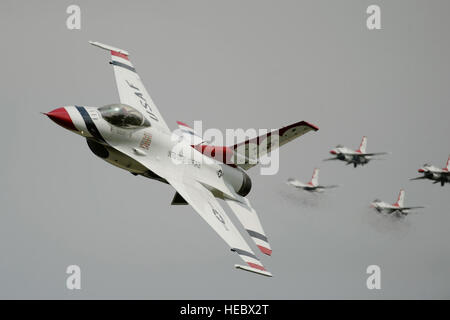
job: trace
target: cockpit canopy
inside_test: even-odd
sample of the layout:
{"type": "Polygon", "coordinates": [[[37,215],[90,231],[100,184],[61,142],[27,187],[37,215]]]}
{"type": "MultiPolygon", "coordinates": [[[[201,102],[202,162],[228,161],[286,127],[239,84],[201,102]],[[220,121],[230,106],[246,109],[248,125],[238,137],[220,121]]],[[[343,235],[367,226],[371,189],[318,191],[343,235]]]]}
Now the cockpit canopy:
{"type": "Polygon", "coordinates": [[[143,116],[141,112],[132,107],[128,105],[122,104],[111,104],[99,108],[98,110],[104,119],[111,124],[118,127],[128,129],[133,129],[143,127],[147,127],[151,126],[149,121],[143,116]]]}
{"type": "Polygon", "coordinates": [[[343,145],[340,144],[335,147],[337,148],[343,148],[343,145]]]}

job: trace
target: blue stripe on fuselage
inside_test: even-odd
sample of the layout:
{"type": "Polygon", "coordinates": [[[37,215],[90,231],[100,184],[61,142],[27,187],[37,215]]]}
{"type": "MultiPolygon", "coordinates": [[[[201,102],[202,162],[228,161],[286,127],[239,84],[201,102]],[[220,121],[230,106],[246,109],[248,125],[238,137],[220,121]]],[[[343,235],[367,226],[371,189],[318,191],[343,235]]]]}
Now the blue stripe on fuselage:
{"type": "Polygon", "coordinates": [[[82,116],[87,128],[89,132],[92,136],[100,141],[105,142],[106,142],[102,136],[101,135],[95,124],[87,111],[84,107],[80,106],[75,106],[82,116]]]}

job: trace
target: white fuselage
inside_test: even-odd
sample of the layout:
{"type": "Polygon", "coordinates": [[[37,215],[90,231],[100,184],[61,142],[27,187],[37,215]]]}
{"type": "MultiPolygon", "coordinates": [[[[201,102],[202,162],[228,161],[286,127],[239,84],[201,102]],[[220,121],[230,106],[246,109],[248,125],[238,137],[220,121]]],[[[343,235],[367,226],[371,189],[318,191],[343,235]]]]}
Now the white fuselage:
{"type": "Polygon", "coordinates": [[[87,138],[90,149],[98,156],[109,163],[135,174],[141,175],[164,182],[164,180],[139,162],[139,158],[145,158],[146,163],[151,163],[156,172],[175,170],[175,166],[183,166],[183,172],[194,177],[217,196],[222,197],[231,196],[228,185],[232,187],[236,193],[241,195],[246,194],[250,191],[251,183],[250,178],[242,169],[229,166],[207,156],[195,149],[180,136],[175,134],[170,134],[153,127],[122,128],[115,126],[104,120],[97,108],[91,107],[70,106],[65,108],[77,130],[76,133],[87,138]],[[202,170],[202,174],[197,173],[202,170]]]}
{"type": "Polygon", "coordinates": [[[335,155],[337,159],[345,162],[349,164],[354,164],[355,166],[359,165],[363,165],[367,164],[370,160],[370,156],[368,156],[364,155],[357,151],[350,149],[346,147],[337,147],[330,151],[331,154],[335,155]]]}
{"type": "Polygon", "coordinates": [[[297,188],[310,192],[322,192],[324,191],[324,187],[320,185],[314,185],[310,183],[305,184],[297,180],[295,180],[291,179],[293,180],[288,180],[287,183],[297,188]]]}
{"type": "Polygon", "coordinates": [[[376,210],[381,213],[381,212],[391,214],[397,212],[403,214],[407,214],[409,211],[403,207],[402,206],[394,205],[381,201],[375,201],[371,203],[371,206],[376,210]]]}
{"type": "Polygon", "coordinates": [[[422,173],[424,178],[434,181],[439,182],[443,185],[446,183],[450,183],[450,172],[446,169],[442,169],[435,166],[430,166],[426,165],[418,170],[419,173],[422,173]]]}

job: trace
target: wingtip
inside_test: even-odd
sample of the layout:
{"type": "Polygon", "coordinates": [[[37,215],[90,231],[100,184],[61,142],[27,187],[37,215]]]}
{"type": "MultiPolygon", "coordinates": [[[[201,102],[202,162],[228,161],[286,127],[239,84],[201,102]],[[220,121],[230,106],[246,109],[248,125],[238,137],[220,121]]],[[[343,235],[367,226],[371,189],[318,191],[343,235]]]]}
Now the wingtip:
{"type": "Polygon", "coordinates": [[[122,49],[105,44],[101,43],[97,41],[87,41],[92,45],[98,47],[102,49],[108,50],[111,51],[119,52],[120,53],[128,56],[129,54],[129,52],[123,49],[122,49]]]}
{"type": "Polygon", "coordinates": [[[262,275],[268,277],[273,277],[272,273],[266,270],[260,270],[252,267],[236,264],[235,263],[235,268],[254,273],[262,275]]]}
{"type": "Polygon", "coordinates": [[[315,131],[318,131],[319,130],[319,126],[318,128],[317,126],[306,121],[303,121],[304,124],[310,127],[315,131]]]}

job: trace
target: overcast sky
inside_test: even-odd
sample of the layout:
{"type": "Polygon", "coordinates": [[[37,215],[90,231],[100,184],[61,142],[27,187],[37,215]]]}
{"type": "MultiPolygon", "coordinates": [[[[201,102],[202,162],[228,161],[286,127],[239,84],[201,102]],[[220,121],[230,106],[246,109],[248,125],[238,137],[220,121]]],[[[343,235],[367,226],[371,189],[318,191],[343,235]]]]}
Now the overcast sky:
{"type": "Polygon", "coordinates": [[[76,1],[81,8],[81,30],[66,29],[66,9],[73,1],[0,1],[0,30],[3,63],[0,84],[2,116],[2,151],[0,190],[0,298],[124,298],[175,299],[450,298],[450,234],[449,185],[443,188],[428,181],[409,181],[425,161],[443,167],[449,154],[450,78],[449,1],[330,1],[260,1],[76,1]],[[203,120],[203,128],[275,128],[302,120],[316,124],[320,129],[282,147],[279,174],[262,177],[256,168],[249,171],[254,185],[249,198],[260,217],[272,246],[273,256],[260,258],[275,277],[267,278],[233,269],[240,260],[190,206],[169,206],[175,191],[169,186],[117,169],[93,155],[81,137],[67,131],[40,114],[65,105],[101,106],[119,101],[108,54],[87,44],[90,39],[126,49],[158,108],[171,128],[175,129],[177,120],[192,124],[194,120],[203,120]],[[321,162],[336,144],[357,148],[363,135],[368,135],[368,152],[391,151],[387,158],[356,169],[339,162],[321,162]],[[368,207],[375,197],[394,203],[400,188],[406,188],[406,205],[423,205],[427,208],[400,220],[379,216],[368,207]],[[315,166],[321,167],[321,183],[343,185],[315,198],[293,189],[284,183],[289,176],[308,181],[315,166]],[[74,264],[82,267],[82,290],[66,290],[66,266],[74,264]],[[376,3],[381,7],[382,30],[370,31],[366,28],[366,6],[376,3]],[[382,290],[366,289],[367,265],[380,265],[382,290]]]}

